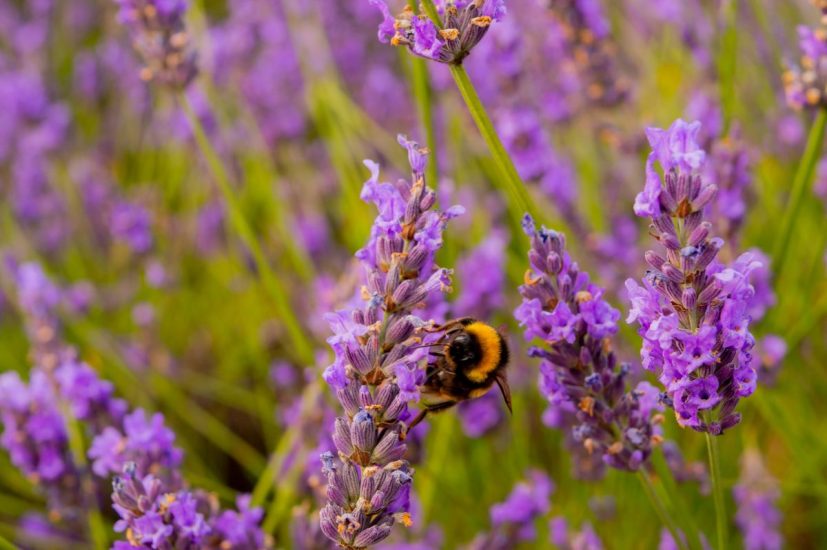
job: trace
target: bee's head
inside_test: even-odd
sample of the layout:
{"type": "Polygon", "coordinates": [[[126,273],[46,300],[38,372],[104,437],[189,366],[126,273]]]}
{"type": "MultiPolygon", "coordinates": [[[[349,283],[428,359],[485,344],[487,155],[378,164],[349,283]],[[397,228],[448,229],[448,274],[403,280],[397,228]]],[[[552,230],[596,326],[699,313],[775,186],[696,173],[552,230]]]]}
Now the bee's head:
{"type": "Polygon", "coordinates": [[[447,349],[450,358],[461,372],[472,367],[479,362],[482,352],[479,340],[474,334],[464,330],[452,335],[448,344],[447,349]]]}

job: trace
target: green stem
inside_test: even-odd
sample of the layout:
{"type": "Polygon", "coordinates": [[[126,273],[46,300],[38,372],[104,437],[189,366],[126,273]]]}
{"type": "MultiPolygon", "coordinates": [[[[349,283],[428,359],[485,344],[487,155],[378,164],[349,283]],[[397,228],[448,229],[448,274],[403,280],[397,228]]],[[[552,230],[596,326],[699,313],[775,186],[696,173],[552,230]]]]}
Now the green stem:
{"type": "Polygon", "coordinates": [[[710,468],[710,472],[715,508],[718,546],[716,550],[725,550],[727,538],[727,522],[722,482],[720,470],[720,461],[716,436],[713,436],[707,432],[706,437],[710,468]]]}
{"type": "Polygon", "coordinates": [[[0,550],[17,550],[19,547],[15,545],[2,536],[0,536],[0,550]]]}
{"type": "Polygon", "coordinates": [[[817,116],[810,130],[805,150],[795,174],[790,196],[782,220],[780,232],[776,242],[773,258],[773,265],[776,272],[776,282],[780,281],[785,265],[790,243],[795,226],[799,216],[805,194],[813,179],[816,165],[821,153],[827,125],[827,109],[819,109],[817,116]]]}
{"type": "Polygon", "coordinates": [[[244,215],[240,204],[230,184],[229,177],[219,156],[211,144],[201,123],[185,94],[180,94],[180,102],[200,150],[211,171],[227,205],[230,221],[236,232],[252,255],[263,285],[273,301],[277,313],[284,324],[298,356],[301,361],[309,364],[313,361],[312,347],[288,300],[286,290],[279,278],[275,276],[251,226],[244,215]]]}
{"type": "Polygon", "coordinates": [[[422,5],[426,13],[431,20],[438,29],[442,29],[442,23],[439,17],[438,11],[433,1],[434,0],[422,0],[422,5]]]}
{"type": "Polygon", "coordinates": [[[652,504],[661,522],[669,531],[677,547],[682,550],[687,550],[687,546],[675,521],[671,516],[666,506],[656,491],[650,475],[642,469],[638,471],[638,477],[643,487],[644,491],[652,504]]]}
{"type": "Polygon", "coordinates": [[[494,159],[502,180],[494,183],[499,187],[503,186],[511,205],[510,209],[518,224],[525,212],[535,215],[533,204],[523,183],[510,157],[500,139],[487,112],[463,66],[459,65],[450,65],[450,71],[471,115],[484,139],[494,159]]]}
{"type": "Polygon", "coordinates": [[[425,135],[427,146],[431,152],[430,161],[426,166],[426,178],[432,187],[436,188],[438,181],[438,174],[436,148],[436,140],[433,111],[432,97],[426,60],[413,56],[412,61],[411,78],[414,98],[416,102],[422,129],[425,135]]]}

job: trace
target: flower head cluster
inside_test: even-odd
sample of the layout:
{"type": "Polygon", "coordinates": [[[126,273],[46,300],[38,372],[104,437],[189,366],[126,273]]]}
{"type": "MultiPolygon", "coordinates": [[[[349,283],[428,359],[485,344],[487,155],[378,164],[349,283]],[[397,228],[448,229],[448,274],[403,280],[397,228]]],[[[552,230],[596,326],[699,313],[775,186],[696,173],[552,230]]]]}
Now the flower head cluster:
{"type": "Polygon", "coordinates": [[[362,198],[376,204],[379,214],[374,222],[368,244],[356,253],[365,270],[362,305],[326,316],[334,333],[328,340],[335,352],[335,361],[325,372],[324,378],[335,390],[345,414],[335,420],[333,440],[339,453],[338,465],[331,453],[323,454],[324,471],[328,479],[328,503],[320,513],[321,527],[326,536],[345,548],[362,548],[378,543],[389,535],[392,526],[397,519],[407,522],[408,497],[412,472],[405,456],[403,415],[407,413],[407,402],[418,397],[418,387],[424,379],[423,363],[428,353],[421,343],[431,335],[422,330],[428,325],[412,312],[423,307],[430,295],[449,289],[451,271],[434,266],[434,256],[442,243],[442,232],[447,220],[461,213],[462,207],[454,207],[443,213],[434,209],[436,196],[424,181],[426,151],[400,135],[398,142],[407,149],[412,172],[412,181],[401,180],[395,184],[378,182],[378,165],[365,161],[372,173],[362,192],[362,198]]]}
{"type": "Polygon", "coordinates": [[[657,392],[646,382],[627,392],[626,382],[629,366],[619,364],[611,348],[611,338],[617,331],[617,324],[620,314],[603,299],[603,290],[590,282],[587,273],[581,272],[565,250],[565,239],[563,235],[545,228],[537,229],[530,217],[524,218],[524,230],[531,240],[529,259],[531,266],[520,289],[523,300],[514,315],[524,328],[526,339],[540,338],[546,346],[532,348],[528,354],[542,359],[540,387],[550,404],[550,412],[546,416],[547,423],[560,428],[569,428],[575,440],[591,454],[598,454],[606,464],[619,469],[634,471],[649,457],[653,444],[661,441],[651,414],[658,408],[657,392]]]}
{"type": "Polygon", "coordinates": [[[644,342],[641,353],[645,369],[657,372],[666,389],[665,403],[674,408],[679,425],[718,435],[740,421],[740,415],[734,410],[740,398],[748,396],[755,390],[756,374],[751,364],[754,339],[749,330],[749,309],[755,292],[749,281],[750,274],[762,265],[752,254],[743,255],[727,268],[715,259],[724,242],[711,235],[712,224],[704,219],[704,209],[715,196],[718,187],[704,181],[700,174],[706,154],[698,145],[697,139],[700,123],[689,124],[678,119],[668,130],[649,128],[647,135],[653,150],[647,163],[645,188],[635,199],[635,213],[652,219],[650,230],[662,247],[662,252],[648,251],[645,256],[650,267],[641,286],[631,279],[625,282],[632,305],[627,322],[638,321],[644,342]],[[656,161],[662,167],[663,177],[654,169],[656,161]]]}
{"type": "Polygon", "coordinates": [[[187,8],[187,0],[114,0],[119,7],[118,18],[119,22],[128,28],[135,48],[142,58],[145,65],[141,72],[141,78],[146,81],[157,80],[173,88],[184,89],[197,75],[196,55],[190,44],[191,37],[187,31],[184,20],[187,8]]]}
{"type": "Polygon", "coordinates": [[[398,17],[392,16],[389,8],[384,0],[368,0],[380,10],[383,16],[383,20],[379,27],[378,35],[380,42],[405,46],[416,55],[442,63],[459,65],[470,54],[472,50],[482,39],[492,24],[506,16],[505,0],[437,0],[435,3],[440,19],[439,27],[424,12],[418,13],[408,5],[398,17]]]}
{"type": "Polygon", "coordinates": [[[201,491],[173,490],[151,474],[139,477],[134,463],[127,463],[123,474],[114,478],[112,495],[113,505],[120,518],[115,525],[116,532],[125,532],[126,541],[118,541],[113,545],[113,550],[131,550],[138,548],[163,550],[177,548],[187,548],[257,550],[269,547],[271,543],[258,527],[264,512],[258,508],[250,508],[248,495],[237,499],[238,511],[228,510],[221,511],[215,498],[201,491]]]}
{"type": "Polygon", "coordinates": [[[783,547],[783,539],[780,532],[781,516],[776,504],[780,494],[777,481],[767,472],[760,454],[755,450],[747,450],[742,457],[741,474],[738,482],[733,489],[733,494],[738,507],[735,520],[744,538],[744,549],[749,550],[777,550],[783,547]]]}
{"type": "Polygon", "coordinates": [[[827,52],[827,29],[823,26],[813,28],[803,25],[798,27],[799,46],[801,51],[801,56],[798,65],[789,64],[783,75],[783,81],[787,103],[794,109],[804,109],[823,108],[827,107],[827,52]]]}

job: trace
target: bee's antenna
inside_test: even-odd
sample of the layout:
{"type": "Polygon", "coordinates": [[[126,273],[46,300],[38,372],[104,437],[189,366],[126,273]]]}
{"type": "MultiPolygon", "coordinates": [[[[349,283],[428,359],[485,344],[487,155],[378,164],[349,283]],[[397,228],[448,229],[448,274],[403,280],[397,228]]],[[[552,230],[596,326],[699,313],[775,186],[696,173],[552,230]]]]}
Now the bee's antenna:
{"type": "Polygon", "coordinates": [[[410,347],[409,350],[422,349],[422,348],[435,347],[443,346],[445,344],[441,342],[438,343],[426,344],[424,344],[410,347]]]}

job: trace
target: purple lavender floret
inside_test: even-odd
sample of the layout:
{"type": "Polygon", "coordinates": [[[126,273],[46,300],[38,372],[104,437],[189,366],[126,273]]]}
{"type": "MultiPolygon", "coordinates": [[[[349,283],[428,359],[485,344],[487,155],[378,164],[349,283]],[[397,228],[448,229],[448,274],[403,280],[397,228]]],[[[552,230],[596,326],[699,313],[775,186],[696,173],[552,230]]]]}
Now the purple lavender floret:
{"type": "Polygon", "coordinates": [[[385,540],[397,520],[409,525],[408,496],[413,472],[405,459],[405,427],[402,421],[409,401],[418,398],[427,351],[422,345],[423,340],[435,336],[424,331],[428,324],[413,313],[417,309],[422,309],[430,296],[450,289],[451,271],[434,265],[434,255],[441,246],[443,230],[448,220],[462,213],[462,207],[453,207],[442,213],[435,209],[436,195],[425,185],[424,172],[428,152],[401,135],[398,142],[407,150],[412,172],[411,181],[400,180],[396,185],[380,182],[378,165],[365,161],[372,174],[362,190],[362,199],[376,204],[379,213],[373,225],[368,244],[356,253],[364,269],[363,303],[353,308],[326,315],[334,335],[327,339],[335,354],[335,362],[324,372],[324,378],[335,392],[346,415],[336,418],[333,439],[339,454],[337,462],[331,453],[322,454],[323,469],[328,481],[327,491],[328,503],[320,512],[320,524],[325,535],[344,548],[364,548],[385,540]]]}
{"type": "Polygon", "coordinates": [[[140,78],[146,81],[157,80],[173,88],[184,89],[197,75],[196,55],[190,44],[191,38],[186,28],[185,21],[187,6],[187,0],[114,0],[118,7],[118,21],[128,29],[135,49],[140,55],[144,63],[140,78]]]}
{"type": "Polygon", "coordinates": [[[718,435],[737,424],[741,419],[735,408],[739,400],[753,394],[757,376],[751,364],[754,339],[749,331],[750,309],[756,291],[749,281],[752,273],[761,268],[761,262],[751,253],[743,254],[728,268],[715,259],[725,241],[712,235],[712,224],[704,219],[704,209],[715,196],[717,187],[701,178],[705,155],[695,140],[701,125],[678,120],[667,130],[651,128],[646,131],[653,151],[648,160],[645,189],[635,201],[635,211],[639,216],[651,218],[650,232],[661,243],[662,251],[649,251],[644,255],[650,267],[643,280],[643,286],[630,279],[625,282],[631,306],[627,322],[637,321],[644,341],[641,353],[644,368],[656,372],[666,391],[662,401],[674,409],[679,425],[718,435]],[[661,165],[663,177],[655,170],[655,161],[661,165]]]}
{"type": "Polygon", "coordinates": [[[381,11],[383,20],[379,27],[378,37],[381,42],[399,46],[405,46],[415,55],[443,63],[458,65],[470,54],[472,50],[483,38],[493,23],[501,20],[506,15],[505,0],[434,0],[440,18],[441,28],[437,27],[424,11],[417,13],[409,5],[396,17],[392,16],[385,0],[367,0],[371,4],[381,11]]]}
{"type": "Polygon", "coordinates": [[[532,218],[526,215],[522,226],[532,242],[529,254],[530,268],[520,289],[523,300],[514,315],[524,328],[526,340],[541,339],[545,346],[530,348],[529,355],[541,359],[539,386],[548,401],[550,412],[545,417],[546,422],[570,432],[576,442],[591,455],[600,456],[605,464],[622,470],[635,471],[647,460],[654,445],[660,441],[652,414],[659,408],[656,389],[644,381],[631,391],[627,391],[626,380],[630,367],[619,363],[611,349],[611,339],[616,332],[620,314],[603,299],[603,289],[591,283],[587,274],[581,271],[565,250],[565,239],[562,234],[543,228],[537,229],[532,218]]]}
{"type": "Polygon", "coordinates": [[[741,459],[741,475],[732,492],[738,509],[736,513],[735,520],[742,534],[745,550],[780,550],[783,546],[783,540],[780,530],[782,518],[777,505],[780,494],[778,483],[766,469],[759,453],[753,449],[747,449],[741,459]]]}

